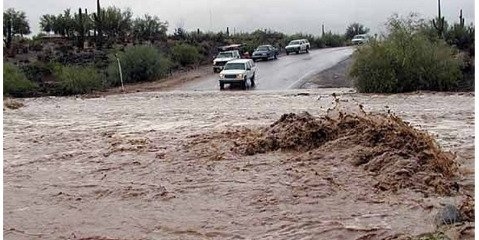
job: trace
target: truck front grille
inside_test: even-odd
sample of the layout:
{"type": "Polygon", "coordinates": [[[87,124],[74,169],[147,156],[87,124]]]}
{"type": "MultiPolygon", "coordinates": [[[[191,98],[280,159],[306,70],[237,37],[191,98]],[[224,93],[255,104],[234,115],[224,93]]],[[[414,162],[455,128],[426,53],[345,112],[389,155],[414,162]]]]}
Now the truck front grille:
{"type": "Polygon", "coordinates": [[[225,75],[224,77],[228,79],[232,79],[236,78],[237,75],[225,75]]]}

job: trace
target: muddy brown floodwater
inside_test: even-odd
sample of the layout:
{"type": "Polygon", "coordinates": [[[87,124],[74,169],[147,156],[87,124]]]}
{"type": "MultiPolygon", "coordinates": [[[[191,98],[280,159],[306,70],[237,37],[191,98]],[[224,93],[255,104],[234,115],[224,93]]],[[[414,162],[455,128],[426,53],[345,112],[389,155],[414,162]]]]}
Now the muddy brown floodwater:
{"type": "Polygon", "coordinates": [[[474,97],[472,93],[422,93],[391,95],[369,95],[352,93],[350,89],[228,92],[179,92],[139,93],[86,99],[76,98],[41,98],[20,100],[26,105],[20,108],[4,110],[4,239],[400,239],[440,231],[453,239],[474,239],[474,222],[465,222],[452,226],[436,226],[436,214],[446,203],[462,208],[474,191],[474,97]],[[381,125],[381,131],[375,131],[373,125],[345,122],[337,126],[325,119],[333,113],[326,111],[334,105],[333,91],[337,94],[345,112],[361,103],[365,112],[374,114],[391,112],[402,119],[384,122],[400,125],[381,125]],[[403,120],[413,127],[427,132],[436,139],[441,149],[419,139],[424,133],[409,129],[402,132],[403,120]],[[448,163],[437,168],[433,163],[435,154],[440,154],[448,163]],[[314,135],[301,135],[303,129],[316,129],[314,135]],[[318,144],[308,145],[305,139],[319,140],[318,144]],[[298,125],[286,125],[299,119],[306,123],[298,125]]]}

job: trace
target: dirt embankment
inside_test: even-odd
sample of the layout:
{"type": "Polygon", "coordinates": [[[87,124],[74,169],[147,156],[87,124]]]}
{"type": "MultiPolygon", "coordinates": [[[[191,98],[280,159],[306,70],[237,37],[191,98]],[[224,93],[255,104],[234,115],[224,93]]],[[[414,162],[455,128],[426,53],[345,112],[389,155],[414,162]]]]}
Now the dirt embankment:
{"type": "Polygon", "coordinates": [[[193,81],[199,78],[213,74],[211,69],[211,65],[202,65],[198,67],[198,68],[175,72],[170,76],[166,78],[150,82],[144,82],[140,83],[128,84],[124,86],[124,91],[119,87],[110,88],[103,91],[99,91],[89,94],[83,95],[86,97],[97,97],[102,96],[113,95],[123,93],[150,92],[163,91],[167,91],[172,89],[177,86],[193,81]]]}

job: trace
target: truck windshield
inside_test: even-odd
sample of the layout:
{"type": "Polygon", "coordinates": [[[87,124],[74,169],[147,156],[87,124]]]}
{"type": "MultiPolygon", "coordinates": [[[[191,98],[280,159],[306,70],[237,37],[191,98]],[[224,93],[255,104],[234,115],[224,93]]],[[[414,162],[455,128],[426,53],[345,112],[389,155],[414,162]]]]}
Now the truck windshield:
{"type": "Polygon", "coordinates": [[[268,51],[269,50],[268,46],[259,46],[257,49],[257,51],[268,51]]]}
{"type": "Polygon", "coordinates": [[[224,66],[224,70],[245,70],[245,64],[243,63],[228,63],[224,66]]]}
{"type": "Polygon", "coordinates": [[[223,53],[219,53],[217,57],[220,58],[229,58],[233,57],[233,54],[230,52],[221,52],[223,53]]]}
{"type": "Polygon", "coordinates": [[[288,44],[291,45],[299,45],[300,43],[300,41],[292,41],[288,44]]]}

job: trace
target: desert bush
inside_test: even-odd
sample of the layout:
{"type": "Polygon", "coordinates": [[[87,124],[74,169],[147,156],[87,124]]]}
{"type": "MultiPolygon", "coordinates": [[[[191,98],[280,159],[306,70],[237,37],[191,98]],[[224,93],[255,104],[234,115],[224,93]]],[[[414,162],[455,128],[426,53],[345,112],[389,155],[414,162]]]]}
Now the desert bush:
{"type": "Polygon", "coordinates": [[[34,95],[38,87],[38,85],[31,81],[27,79],[25,75],[19,68],[14,65],[9,63],[5,63],[3,70],[3,94],[6,95],[16,97],[25,97],[34,95]]]}
{"type": "Polygon", "coordinates": [[[325,46],[325,44],[322,38],[321,37],[317,37],[311,42],[310,40],[311,48],[324,48],[325,46]]]}
{"type": "Polygon", "coordinates": [[[467,27],[463,25],[459,24],[455,24],[450,28],[448,30],[445,37],[447,42],[447,43],[458,48],[459,50],[467,52],[470,56],[474,56],[475,48],[475,29],[473,25],[467,26],[467,27]]]}
{"type": "Polygon", "coordinates": [[[171,51],[172,56],[172,60],[182,66],[184,66],[198,63],[201,59],[201,56],[198,50],[198,48],[192,45],[187,44],[183,43],[184,44],[178,44],[174,46],[173,47],[171,51]]]}
{"type": "Polygon", "coordinates": [[[390,93],[407,92],[419,90],[423,90],[446,91],[455,89],[461,76],[460,67],[462,63],[457,52],[443,41],[430,41],[427,36],[418,31],[418,22],[410,19],[400,19],[394,16],[388,23],[390,33],[383,42],[379,42],[374,41],[355,52],[353,56],[354,61],[350,71],[350,75],[355,78],[355,85],[359,92],[379,92],[390,93]]]}
{"type": "MultiPolygon", "coordinates": [[[[139,45],[128,48],[123,52],[119,52],[118,54],[121,64],[123,79],[124,83],[131,83],[154,80],[159,77],[165,76],[169,71],[171,64],[169,60],[165,57],[154,47],[143,45],[139,45]]],[[[106,71],[107,73],[107,83],[111,86],[117,86],[120,84],[120,80],[118,68],[118,62],[114,56],[110,56],[110,63],[106,71]]]]}
{"type": "Polygon", "coordinates": [[[71,66],[64,66],[58,65],[54,70],[54,76],[57,81],[56,89],[58,95],[82,94],[89,93],[95,90],[101,90],[104,86],[104,75],[98,72],[95,68],[91,67],[71,66]]]}
{"type": "Polygon", "coordinates": [[[327,47],[340,47],[345,45],[345,38],[343,35],[335,34],[331,33],[333,32],[328,32],[323,35],[320,40],[322,44],[327,47]]]}
{"type": "Polygon", "coordinates": [[[54,69],[48,66],[53,64],[46,64],[40,61],[35,61],[30,64],[27,64],[20,67],[20,69],[25,75],[27,79],[36,83],[41,84],[46,76],[52,74],[52,70],[54,69]]]}

